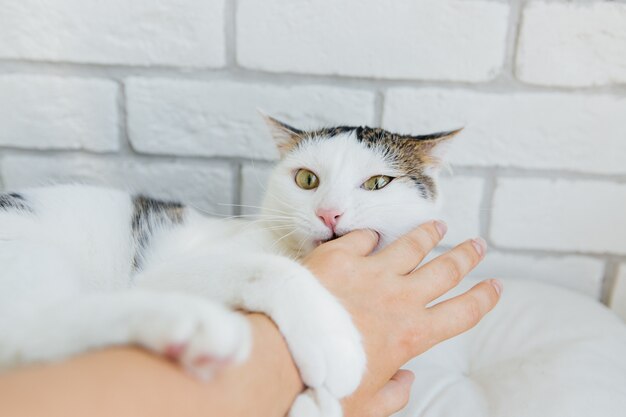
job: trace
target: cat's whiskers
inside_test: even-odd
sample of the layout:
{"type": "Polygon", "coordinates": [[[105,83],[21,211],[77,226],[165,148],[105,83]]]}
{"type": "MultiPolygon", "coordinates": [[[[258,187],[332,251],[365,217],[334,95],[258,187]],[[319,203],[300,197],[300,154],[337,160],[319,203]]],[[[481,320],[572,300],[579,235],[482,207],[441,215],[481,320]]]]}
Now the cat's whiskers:
{"type": "Polygon", "coordinates": [[[284,239],[296,232],[297,230],[296,228],[292,228],[294,229],[290,232],[284,235],[278,239],[274,241],[271,247],[272,249],[280,242],[284,239]]]}
{"type": "Polygon", "coordinates": [[[301,240],[299,244],[298,248],[296,252],[296,255],[298,258],[301,257],[301,253],[303,246],[306,241],[306,240],[310,238],[310,233],[307,233],[301,240]]]}
{"type": "MultiPolygon", "coordinates": [[[[296,209],[293,205],[289,204],[282,199],[278,198],[274,193],[270,193],[267,189],[267,187],[260,181],[259,176],[255,174],[254,176],[257,183],[266,195],[272,197],[285,206],[293,210],[297,210],[296,209]]],[[[269,210],[280,211],[280,210],[274,208],[262,207],[255,207],[257,208],[265,210],[269,210]]],[[[254,165],[254,161],[252,161],[252,165],[253,169],[255,169],[254,165]]]]}
{"type": "Polygon", "coordinates": [[[219,205],[221,205],[231,207],[251,208],[256,209],[265,210],[278,213],[281,214],[289,214],[289,212],[272,208],[263,207],[261,206],[251,205],[239,204],[223,203],[219,203],[219,205]]]}

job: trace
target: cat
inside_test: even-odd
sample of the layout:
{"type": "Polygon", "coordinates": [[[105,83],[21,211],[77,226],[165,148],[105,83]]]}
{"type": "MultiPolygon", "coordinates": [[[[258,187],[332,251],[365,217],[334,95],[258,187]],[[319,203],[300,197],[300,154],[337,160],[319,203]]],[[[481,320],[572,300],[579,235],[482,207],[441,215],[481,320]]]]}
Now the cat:
{"type": "Polygon", "coordinates": [[[62,359],[92,349],[115,345],[135,344],[178,361],[189,373],[206,380],[226,365],[245,361],[251,350],[251,334],[245,317],[233,309],[266,313],[277,324],[287,343],[307,390],[296,399],[289,415],[297,417],[342,415],[339,399],[355,391],[367,366],[360,335],[346,310],[298,261],[320,244],[356,229],[372,229],[380,235],[379,246],[383,246],[435,215],[440,203],[437,178],[446,144],[459,130],[422,136],[399,135],[377,128],[343,126],[303,131],[265,115],[281,157],[271,174],[259,220],[210,218],[177,202],[162,201],[121,191],[82,185],[61,185],[0,194],[0,351],[0,368],[62,359]]]}

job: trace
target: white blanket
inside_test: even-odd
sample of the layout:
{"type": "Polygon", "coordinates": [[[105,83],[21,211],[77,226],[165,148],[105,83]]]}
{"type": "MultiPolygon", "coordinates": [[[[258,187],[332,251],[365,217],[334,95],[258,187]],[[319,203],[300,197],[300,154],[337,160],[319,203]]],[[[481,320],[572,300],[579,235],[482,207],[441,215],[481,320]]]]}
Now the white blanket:
{"type": "MultiPolygon", "coordinates": [[[[409,363],[406,367],[416,373],[410,405],[397,416],[410,417],[626,417],[626,325],[609,310],[599,303],[587,297],[568,290],[534,282],[515,280],[503,280],[505,288],[500,304],[474,329],[463,335],[443,343],[409,363]]],[[[467,288],[472,282],[468,281],[462,288],[467,288]]]]}

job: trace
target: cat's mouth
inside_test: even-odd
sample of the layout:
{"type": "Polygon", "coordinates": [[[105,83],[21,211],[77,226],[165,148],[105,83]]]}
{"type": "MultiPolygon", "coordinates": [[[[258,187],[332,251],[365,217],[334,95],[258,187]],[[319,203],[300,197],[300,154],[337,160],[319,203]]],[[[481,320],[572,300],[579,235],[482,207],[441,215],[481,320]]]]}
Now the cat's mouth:
{"type": "Polygon", "coordinates": [[[316,240],[314,242],[316,247],[322,244],[336,239],[344,235],[342,234],[333,233],[329,238],[316,240]]]}

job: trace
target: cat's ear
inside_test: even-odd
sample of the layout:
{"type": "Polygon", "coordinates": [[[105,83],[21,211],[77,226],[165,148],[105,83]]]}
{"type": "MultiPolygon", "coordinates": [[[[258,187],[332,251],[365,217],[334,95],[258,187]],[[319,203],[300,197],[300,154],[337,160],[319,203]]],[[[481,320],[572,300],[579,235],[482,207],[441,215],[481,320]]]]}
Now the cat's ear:
{"type": "Polygon", "coordinates": [[[446,166],[445,158],[448,153],[451,146],[452,146],[451,140],[464,129],[460,128],[455,130],[439,132],[431,134],[415,136],[410,136],[409,139],[415,146],[417,151],[421,156],[422,163],[432,170],[439,171],[442,167],[446,166]]]}
{"type": "Polygon", "coordinates": [[[303,136],[304,132],[276,119],[267,115],[260,111],[259,112],[269,128],[272,136],[279,151],[281,156],[283,156],[296,146],[303,136]]]}

